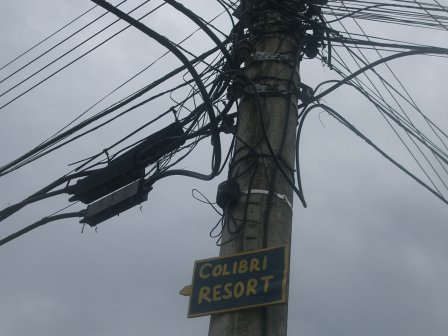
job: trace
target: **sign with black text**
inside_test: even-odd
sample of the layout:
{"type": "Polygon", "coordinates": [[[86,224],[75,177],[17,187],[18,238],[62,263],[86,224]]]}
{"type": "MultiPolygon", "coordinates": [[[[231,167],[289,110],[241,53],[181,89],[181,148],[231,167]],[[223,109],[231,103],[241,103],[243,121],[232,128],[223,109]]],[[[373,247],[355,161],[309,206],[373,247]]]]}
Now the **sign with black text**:
{"type": "Polygon", "coordinates": [[[216,258],[201,260],[195,262],[189,308],[188,317],[194,317],[242,309],[281,303],[285,303],[287,296],[287,285],[289,262],[289,251],[287,246],[281,246],[216,258]]]}

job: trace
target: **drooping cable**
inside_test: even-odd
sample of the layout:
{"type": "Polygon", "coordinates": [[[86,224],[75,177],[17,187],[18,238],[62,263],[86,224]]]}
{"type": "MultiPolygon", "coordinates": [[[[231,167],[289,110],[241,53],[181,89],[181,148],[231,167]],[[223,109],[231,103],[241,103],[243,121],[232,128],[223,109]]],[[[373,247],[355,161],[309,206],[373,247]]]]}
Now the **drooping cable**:
{"type": "Polygon", "coordinates": [[[17,56],[13,59],[1,67],[0,66],[0,71],[7,67],[18,60],[50,39],[74,23],[97,7],[99,6],[95,5],[72,20],[57,30],[28,49],[22,53],[17,56]]]}
{"type": "MultiPolygon", "coordinates": [[[[156,80],[130,96],[93,116],[86,120],[58,135],[50,140],[37,146],[31,150],[12,161],[0,167],[0,176],[5,175],[15,170],[18,164],[19,164],[28,158],[40,152],[52,144],[54,144],[64,139],[68,136],[80,130],[107,115],[125,106],[161,84],[169,79],[185,70],[188,67],[182,65],[156,80]]],[[[189,62],[194,64],[203,59],[216,52],[217,47],[205,52],[201,55],[189,62]]]]}
{"type": "MultiPolygon", "coordinates": [[[[209,180],[213,178],[219,170],[220,166],[221,158],[220,137],[217,128],[213,107],[207,92],[197,72],[188,59],[176,48],[172,44],[167,38],[159,34],[150,28],[121,11],[104,0],[90,0],[116,15],[158,42],[172,52],[188,69],[196,83],[204,101],[206,109],[212,125],[212,132],[211,139],[214,150],[212,172],[208,175],[201,174],[194,172],[189,172],[184,170],[178,171],[164,172],[165,174],[171,174],[200,177],[205,180],[209,180]]],[[[161,178],[162,172],[157,178],[161,178]]]]}
{"type": "MultiPolygon", "coordinates": [[[[75,63],[114,38],[130,27],[130,25],[128,25],[104,40],[100,43],[95,46],[74,59],[49,75],[21,93],[10,99],[5,103],[0,106],[0,110],[3,109],[19,99],[50,79],[73,64],[75,63]]],[[[43,67],[8,89],[0,94],[0,98],[27,81],[72,51],[80,45],[78,45],[43,67]]],[[[163,3],[139,18],[138,20],[141,20],[153,13],[164,5],[163,3]]],[[[116,20],[108,26],[93,35],[83,42],[84,43],[108,28],[120,20],[116,20]]],[[[151,0],[146,0],[145,2],[129,12],[133,12],[151,0]]]]}
{"type": "Polygon", "coordinates": [[[385,158],[409,176],[415,181],[429,191],[443,202],[448,205],[448,200],[444,198],[441,194],[437,192],[421,180],[402,165],[400,164],[377,146],[368,138],[361,132],[344,118],[334,110],[328,106],[324,104],[316,104],[309,108],[311,109],[318,108],[318,107],[322,108],[348,128],[359,137],[372,147],[378,152],[385,158]]]}
{"type": "Polygon", "coordinates": [[[86,211],[82,210],[82,211],[68,213],[51,216],[46,217],[10,235],[0,240],[0,247],[7,243],[39,227],[51,222],[63,219],[72,218],[83,217],[86,211]]]}

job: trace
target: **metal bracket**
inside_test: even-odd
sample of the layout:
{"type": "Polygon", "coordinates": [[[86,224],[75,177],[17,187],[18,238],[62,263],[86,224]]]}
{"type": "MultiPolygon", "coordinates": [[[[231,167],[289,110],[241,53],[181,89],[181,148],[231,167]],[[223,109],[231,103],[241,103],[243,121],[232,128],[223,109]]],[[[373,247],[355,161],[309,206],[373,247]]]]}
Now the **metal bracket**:
{"type": "Polygon", "coordinates": [[[254,61],[260,61],[258,62],[269,61],[287,62],[291,62],[291,58],[286,55],[278,53],[272,53],[257,51],[251,54],[251,56],[254,61]]]}
{"type": "Polygon", "coordinates": [[[255,84],[255,86],[257,93],[261,95],[278,96],[287,96],[293,94],[293,93],[277,84],[255,84]]]}

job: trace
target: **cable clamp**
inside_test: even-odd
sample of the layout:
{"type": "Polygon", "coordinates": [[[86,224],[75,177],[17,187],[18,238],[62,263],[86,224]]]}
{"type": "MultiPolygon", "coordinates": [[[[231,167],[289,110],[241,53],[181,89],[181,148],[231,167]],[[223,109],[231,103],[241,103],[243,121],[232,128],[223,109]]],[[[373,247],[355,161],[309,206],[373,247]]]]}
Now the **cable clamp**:
{"type": "Polygon", "coordinates": [[[289,62],[293,61],[286,55],[278,53],[273,53],[257,51],[251,54],[251,58],[255,61],[263,62],[264,61],[272,61],[285,62],[289,62]]]}
{"type": "MultiPolygon", "coordinates": [[[[268,190],[256,189],[252,189],[249,191],[245,190],[241,191],[241,194],[247,195],[250,194],[260,194],[269,195],[270,192],[268,190]]],[[[293,207],[287,196],[283,194],[277,193],[273,193],[274,195],[283,201],[292,209],[293,207]]]]}
{"type": "Polygon", "coordinates": [[[300,83],[299,86],[299,93],[298,97],[302,102],[306,104],[311,103],[314,99],[314,90],[310,87],[307,85],[303,83],[300,83]]]}
{"type": "Polygon", "coordinates": [[[287,96],[293,94],[293,93],[277,84],[255,84],[255,88],[258,94],[262,95],[275,96],[287,96]]]}

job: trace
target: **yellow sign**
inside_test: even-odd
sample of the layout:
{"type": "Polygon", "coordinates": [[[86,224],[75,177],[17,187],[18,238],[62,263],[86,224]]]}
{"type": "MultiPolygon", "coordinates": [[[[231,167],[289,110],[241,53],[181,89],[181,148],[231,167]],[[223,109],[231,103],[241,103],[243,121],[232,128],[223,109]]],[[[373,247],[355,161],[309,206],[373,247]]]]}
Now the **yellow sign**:
{"type": "Polygon", "coordinates": [[[253,307],[281,303],[286,301],[289,253],[287,246],[271,248],[228,256],[196,261],[194,270],[188,317],[193,317],[253,307]]]}

